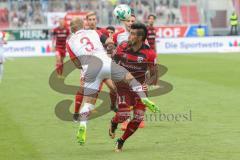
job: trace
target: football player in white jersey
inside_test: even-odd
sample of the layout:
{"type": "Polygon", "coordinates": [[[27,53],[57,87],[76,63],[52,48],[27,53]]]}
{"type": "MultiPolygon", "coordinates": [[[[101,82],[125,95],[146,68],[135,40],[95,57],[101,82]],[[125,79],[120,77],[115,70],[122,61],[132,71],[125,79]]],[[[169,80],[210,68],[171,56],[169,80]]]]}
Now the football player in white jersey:
{"type": "Polygon", "coordinates": [[[80,111],[80,124],[79,129],[77,135],[77,140],[80,145],[84,145],[86,138],[86,124],[89,116],[91,112],[95,108],[96,96],[99,90],[99,87],[102,81],[105,80],[111,79],[116,82],[121,81],[128,83],[131,89],[140,97],[142,102],[153,112],[158,112],[159,108],[151,101],[147,98],[144,92],[143,87],[126,69],[120,66],[113,62],[111,58],[108,57],[106,52],[100,40],[98,33],[94,30],[83,30],[83,22],[80,18],[76,18],[71,21],[70,25],[72,36],[68,39],[67,44],[67,49],[72,61],[77,68],[81,68],[83,70],[84,82],[84,104],[80,111]]]}

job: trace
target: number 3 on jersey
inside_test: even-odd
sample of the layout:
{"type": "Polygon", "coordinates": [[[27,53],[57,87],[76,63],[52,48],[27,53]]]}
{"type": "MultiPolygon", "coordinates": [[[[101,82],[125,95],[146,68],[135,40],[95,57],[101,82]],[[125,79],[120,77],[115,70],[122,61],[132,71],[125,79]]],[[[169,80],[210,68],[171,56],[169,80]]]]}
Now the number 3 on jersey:
{"type": "Polygon", "coordinates": [[[88,52],[90,52],[94,49],[94,45],[93,44],[88,37],[84,37],[80,39],[80,43],[84,45],[85,46],[87,47],[83,48],[88,52]]]}

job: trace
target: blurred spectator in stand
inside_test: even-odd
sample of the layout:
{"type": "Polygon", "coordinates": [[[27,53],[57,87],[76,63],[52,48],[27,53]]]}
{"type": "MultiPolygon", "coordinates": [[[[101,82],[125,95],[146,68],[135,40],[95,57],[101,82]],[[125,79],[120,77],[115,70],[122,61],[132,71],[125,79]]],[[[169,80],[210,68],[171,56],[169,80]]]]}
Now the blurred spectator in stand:
{"type": "Polygon", "coordinates": [[[176,17],[175,22],[174,20],[174,24],[178,25],[182,24],[182,23],[180,19],[180,17],[176,17]]]}
{"type": "Polygon", "coordinates": [[[169,10],[169,12],[167,16],[167,24],[174,24],[176,17],[176,16],[172,10],[169,10]]]}
{"type": "Polygon", "coordinates": [[[230,18],[230,22],[231,28],[230,35],[238,35],[238,17],[236,13],[237,12],[233,12],[230,18]]]}
{"type": "Polygon", "coordinates": [[[0,28],[3,27],[7,27],[9,22],[8,23],[8,19],[9,13],[7,8],[3,8],[5,9],[0,9],[0,24],[1,24],[0,28]]]}
{"type": "Polygon", "coordinates": [[[66,1],[65,4],[65,11],[72,11],[73,10],[73,6],[71,2],[72,1],[66,1]]]}
{"type": "Polygon", "coordinates": [[[178,8],[179,6],[179,1],[178,0],[174,0],[173,2],[173,6],[174,8],[178,8]]]}
{"type": "Polygon", "coordinates": [[[41,12],[36,12],[34,13],[34,17],[33,21],[34,19],[34,24],[43,24],[44,22],[43,15],[41,15],[41,12]]]}
{"type": "Polygon", "coordinates": [[[205,29],[200,25],[199,25],[196,31],[198,37],[204,37],[205,35],[205,29]]]}

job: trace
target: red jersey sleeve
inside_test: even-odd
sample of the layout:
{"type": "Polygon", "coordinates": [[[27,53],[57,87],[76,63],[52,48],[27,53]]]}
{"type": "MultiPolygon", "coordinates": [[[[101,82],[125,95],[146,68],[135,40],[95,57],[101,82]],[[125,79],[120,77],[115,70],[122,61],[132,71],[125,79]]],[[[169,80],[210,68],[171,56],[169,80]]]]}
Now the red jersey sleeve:
{"type": "Polygon", "coordinates": [[[157,62],[157,56],[156,52],[152,49],[149,49],[148,56],[148,60],[149,64],[155,65],[157,62]]]}
{"type": "Polygon", "coordinates": [[[126,43],[128,42],[125,42],[121,43],[121,44],[117,46],[115,55],[114,56],[115,63],[116,61],[118,64],[118,62],[124,55],[125,50],[128,44],[126,43]]]}
{"type": "Polygon", "coordinates": [[[117,44],[117,37],[118,33],[114,33],[116,34],[113,34],[113,40],[114,44],[117,44]]]}

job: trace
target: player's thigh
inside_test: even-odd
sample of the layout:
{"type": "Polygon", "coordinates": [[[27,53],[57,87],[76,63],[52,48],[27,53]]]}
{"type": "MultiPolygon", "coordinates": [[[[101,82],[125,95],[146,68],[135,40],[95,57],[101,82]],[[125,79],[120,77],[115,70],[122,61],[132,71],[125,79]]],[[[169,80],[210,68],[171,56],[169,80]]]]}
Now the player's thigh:
{"type": "Polygon", "coordinates": [[[64,50],[57,49],[56,52],[56,56],[57,60],[61,62],[62,60],[63,62],[63,60],[66,56],[66,51],[64,50]]]}
{"type": "Polygon", "coordinates": [[[131,107],[133,104],[132,98],[131,97],[132,95],[128,89],[123,87],[118,87],[117,90],[117,100],[118,110],[120,111],[129,112],[131,111],[131,107]]]}
{"type": "Polygon", "coordinates": [[[56,56],[56,61],[57,63],[61,63],[61,57],[58,53],[58,51],[56,51],[56,53],[55,58],[56,56]]]}
{"type": "Polygon", "coordinates": [[[128,70],[123,67],[119,65],[114,62],[112,62],[111,65],[111,79],[115,82],[124,81],[126,77],[126,75],[130,74],[128,70]]]}
{"type": "Polygon", "coordinates": [[[95,56],[88,56],[90,57],[85,56],[81,56],[83,57],[80,57],[80,61],[85,62],[82,65],[82,70],[81,75],[84,76],[84,81],[87,82],[93,82],[97,79],[103,79],[101,80],[106,79],[103,77],[104,73],[103,67],[104,65],[100,59],[98,58],[93,57],[95,56]]]}
{"type": "Polygon", "coordinates": [[[97,79],[93,82],[88,82],[84,81],[83,89],[84,101],[84,102],[94,104],[96,103],[96,100],[101,87],[102,81],[101,79],[97,79]]]}
{"type": "Polygon", "coordinates": [[[63,60],[66,56],[66,50],[58,50],[60,56],[63,60]]]}
{"type": "Polygon", "coordinates": [[[89,79],[85,77],[84,79],[83,90],[84,96],[86,96],[98,93],[100,89],[101,85],[102,79],[101,79],[97,77],[94,81],[90,80],[87,80],[89,79]]]}

